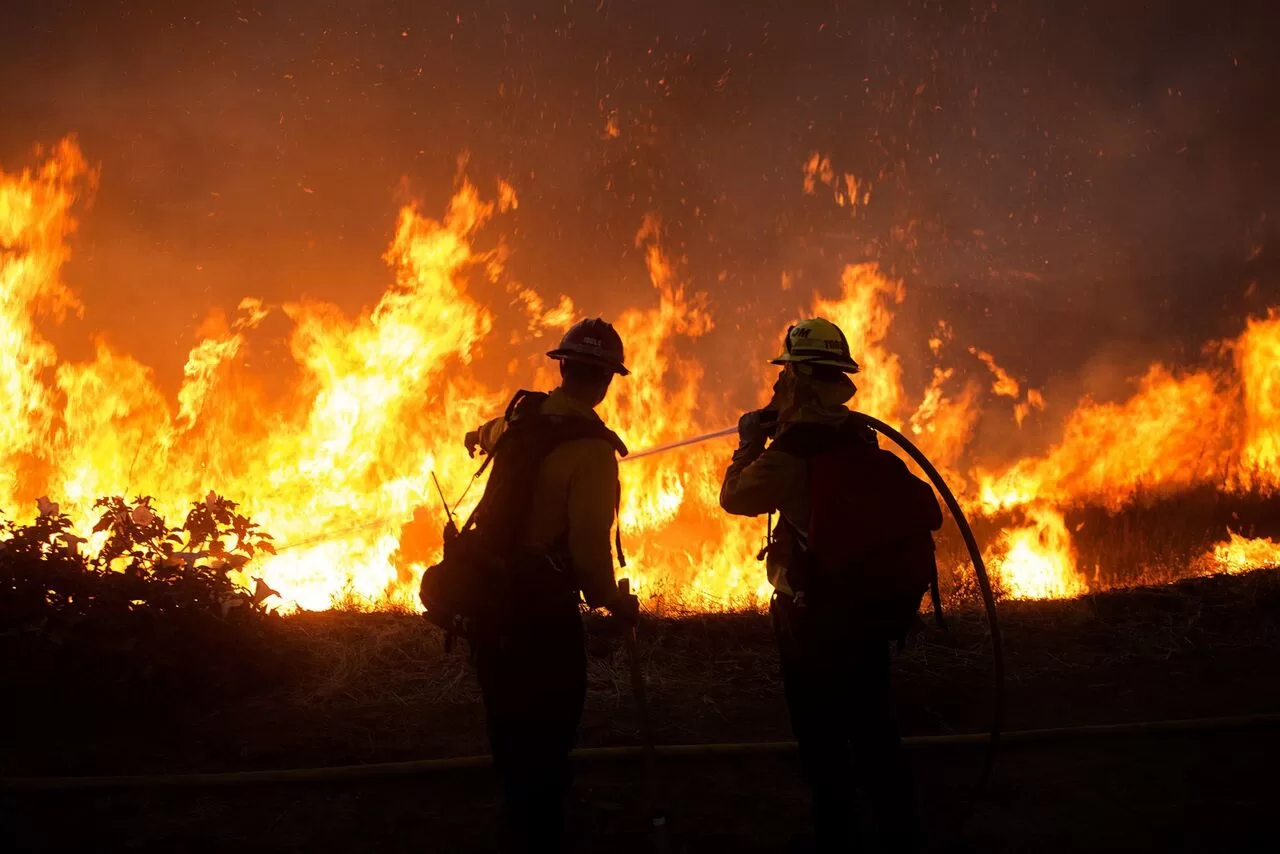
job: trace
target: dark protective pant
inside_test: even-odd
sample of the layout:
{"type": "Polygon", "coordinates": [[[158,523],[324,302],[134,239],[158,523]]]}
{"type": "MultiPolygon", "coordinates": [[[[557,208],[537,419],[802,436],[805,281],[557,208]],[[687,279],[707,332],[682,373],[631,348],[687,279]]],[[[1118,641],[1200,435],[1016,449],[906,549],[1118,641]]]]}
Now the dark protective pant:
{"type": "Polygon", "coordinates": [[[586,685],[586,653],[582,620],[576,606],[548,615],[529,618],[500,642],[478,643],[475,649],[475,665],[484,701],[491,749],[502,786],[508,824],[515,850],[535,852],[565,851],[564,802],[572,778],[568,756],[574,744],[584,705],[586,685]]]}
{"type": "Polygon", "coordinates": [[[785,694],[804,775],[812,787],[813,816],[819,851],[850,851],[853,846],[852,812],[856,783],[860,778],[872,806],[880,847],[887,852],[912,851],[914,834],[914,802],[909,764],[894,719],[890,689],[890,643],[852,632],[847,615],[834,609],[818,610],[811,603],[798,608],[790,596],[775,594],[770,607],[779,649],[785,694]]]}

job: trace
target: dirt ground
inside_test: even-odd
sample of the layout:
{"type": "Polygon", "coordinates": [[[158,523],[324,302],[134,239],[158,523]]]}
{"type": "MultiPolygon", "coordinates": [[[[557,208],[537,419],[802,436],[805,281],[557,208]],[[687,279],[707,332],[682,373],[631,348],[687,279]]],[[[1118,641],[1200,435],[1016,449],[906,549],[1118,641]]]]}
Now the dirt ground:
{"type": "MultiPolygon", "coordinates": [[[[35,702],[9,698],[2,760],[4,776],[222,771],[390,761],[485,753],[481,709],[462,653],[447,654],[412,615],[328,613],[288,619],[297,669],[275,689],[203,709],[150,707],[128,715],[109,714],[95,702],[57,714],[22,714],[35,702]]],[[[977,792],[981,748],[913,748],[924,851],[992,851],[1275,851],[1280,729],[1257,728],[1215,732],[1083,738],[1006,747],[988,790],[977,792]]],[[[1056,602],[1011,602],[1002,609],[1008,655],[1008,729],[1280,712],[1280,572],[1267,571],[1056,602]]],[[[498,851],[500,816],[493,779],[486,770],[380,781],[222,789],[63,794],[4,791],[0,830],[14,851],[130,850],[401,851],[498,851]]],[[[641,637],[660,743],[774,741],[789,737],[767,618],[746,614],[648,621],[641,637]]],[[[663,761],[674,851],[783,851],[806,823],[806,796],[790,755],[663,761]]],[[[896,692],[904,735],[980,731],[990,711],[990,651],[979,613],[962,610],[948,633],[930,631],[898,657],[896,692]]],[[[579,764],[572,814],[582,851],[650,851],[640,764],[625,760],[579,764]]],[[[639,736],[630,707],[625,660],[603,622],[592,622],[591,688],[580,739],[582,746],[634,744],[639,736]]]]}

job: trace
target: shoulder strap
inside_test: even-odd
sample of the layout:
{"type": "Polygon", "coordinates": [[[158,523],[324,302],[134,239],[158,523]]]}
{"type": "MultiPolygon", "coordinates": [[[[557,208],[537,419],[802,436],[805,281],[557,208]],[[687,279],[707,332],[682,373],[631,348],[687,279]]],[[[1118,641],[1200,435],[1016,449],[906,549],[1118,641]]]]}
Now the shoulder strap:
{"type": "Polygon", "coordinates": [[[620,438],[599,419],[564,415],[544,415],[540,408],[550,395],[545,392],[538,392],[521,389],[513,396],[504,413],[504,419],[510,426],[521,420],[528,422],[533,417],[547,419],[548,423],[556,426],[554,447],[562,442],[585,438],[601,438],[608,442],[620,456],[626,457],[629,451],[620,438]]]}
{"type": "Polygon", "coordinates": [[[799,458],[808,459],[823,453],[833,444],[837,433],[835,429],[827,425],[801,423],[790,426],[770,444],[770,448],[799,458]]]}
{"type": "Polygon", "coordinates": [[[878,440],[874,431],[852,418],[846,418],[840,425],[834,425],[805,422],[791,425],[771,444],[771,448],[802,458],[809,459],[829,453],[851,444],[862,444],[878,447],[878,440]]]}
{"type": "Polygon", "coordinates": [[[589,438],[595,438],[605,440],[619,456],[625,457],[629,452],[622,440],[601,421],[576,416],[546,415],[539,414],[537,418],[546,419],[549,430],[553,430],[556,438],[553,447],[567,441],[589,438]]]}
{"type": "MultiPolygon", "coordinates": [[[[565,442],[581,439],[594,438],[605,440],[618,455],[627,456],[628,450],[622,440],[599,419],[567,415],[548,415],[540,411],[549,394],[521,389],[515,394],[506,408],[503,418],[507,425],[481,469],[491,462],[495,464],[495,474],[509,470],[513,462],[507,458],[513,453],[525,455],[523,464],[535,469],[547,455],[565,442]]],[[[615,498],[615,543],[620,565],[626,566],[621,540],[620,515],[621,488],[619,484],[615,498]]],[[[488,489],[462,529],[469,530],[484,515],[490,493],[488,489]]]]}
{"type": "Polygon", "coordinates": [[[510,401],[504,412],[504,421],[510,423],[515,419],[526,414],[539,412],[541,405],[548,397],[548,393],[519,389],[510,401]]]}

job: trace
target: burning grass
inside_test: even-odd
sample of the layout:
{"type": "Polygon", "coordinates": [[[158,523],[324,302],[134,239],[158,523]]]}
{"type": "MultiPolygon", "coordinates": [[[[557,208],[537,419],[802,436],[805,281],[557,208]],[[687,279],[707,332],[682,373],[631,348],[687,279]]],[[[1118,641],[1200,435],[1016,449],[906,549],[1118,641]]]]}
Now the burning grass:
{"type": "MultiPolygon", "coordinates": [[[[421,564],[401,559],[400,540],[410,519],[437,501],[430,482],[437,476],[449,496],[463,495],[474,470],[459,439],[466,430],[499,412],[515,387],[548,385],[545,345],[581,313],[567,296],[554,301],[504,275],[510,247],[487,231],[518,205],[516,190],[499,179],[488,193],[464,175],[434,218],[417,202],[401,208],[385,255],[390,282],[375,303],[354,314],[304,301],[271,305],[247,295],[230,318],[216,312],[197,332],[175,394],[159,388],[152,369],[102,340],[88,362],[62,360],[43,326],[82,306],[62,276],[71,253],[81,199],[100,179],[73,140],[67,138],[30,169],[0,174],[0,345],[21,357],[0,364],[0,399],[9,415],[0,428],[0,506],[28,515],[42,493],[59,502],[92,552],[95,496],[139,489],[159,497],[153,511],[173,516],[184,508],[175,498],[204,492],[210,479],[246,499],[249,510],[287,544],[257,563],[262,578],[296,609],[323,609],[342,598],[371,605],[412,605],[421,564]],[[247,366],[272,314],[290,326],[284,393],[272,394],[247,366]]],[[[911,389],[892,323],[909,287],[868,259],[846,266],[828,294],[816,291],[805,311],[838,321],[863,366],[857,407],[903,429],[958,485],[1009,596],[1062,597],[1110,586],[1256,563],[1266,544],[1241,542],[1218,559],[1216,543],[1257,526],[1226,508],[1260,502],[1280,481],[1280,407],[1274,399],[1280,365],[1280,313],[1250,318],[1235,339],[1213,343],[1194,367],[1148,366],[1124,401],[1051,402],[997,362],[997,355],[954,341],[943,317],[916,374],[932,376],[924,389],[911,389]],[[979,420],[1011,416],[1018,426],[1052,412],[1063,416],[1056,444],[1017,459],[972,445],[979,420]],[[969,466],[976,453],[994,462],[984,469],[969,466]],[[1218,539],[1193,543],[1197,529],[1218,539]]],[[[634,448],[664,444],[723,427],[768,385],[764,374],[778,338],[771,333],[733,344],[758,369],[731,383],[706,376],[704,341],[733,310],[691,286],[655,213],[639,221],[635,241],[652,286],[651,297],[612,316],[627,343],[633,373],[601,405],[601,413],[634,448]]],[[[758,522],[725,516],[715,500],[728,449],[706,443],[636,460],[623,467],[622,521],[632,555],[634,588],[698,610],[758,605],[769,591],[753,559],[763,534],[758,522]]],[[[438,529],[428,525],[424,553],[439,552],[438,529]]],[[[952,543],[947,568],[965,560],[952,543]]],[[[779,333],[792,318],[777,316],[779,333]]]]}

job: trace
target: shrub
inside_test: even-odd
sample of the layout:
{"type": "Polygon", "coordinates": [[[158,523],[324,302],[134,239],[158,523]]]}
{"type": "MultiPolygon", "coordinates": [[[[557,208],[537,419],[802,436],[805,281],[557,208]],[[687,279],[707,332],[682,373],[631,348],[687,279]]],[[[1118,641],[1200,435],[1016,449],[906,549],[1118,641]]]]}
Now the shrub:
{"type": "Polygon", "coordinates": [[[261,613],[264,600],[274,592],[259,581],[255,591],[247,591],[232,580],[231,572],[242,570],[260,552],[274,553],[270,537],[249,518],[236,512],[237,504],[211,492],[203,501],[193,503],[182,528],[171,527],[150,507],[151,497],[141,496],[130,503],[118,496],[99,499],[93,507],[102,512],[93,532],[107,534],[99,551],[90,557],[81,551],[85,540],[72,533],[70,519],[55,505],[42,498],[40,515],[28,525],[0,522],[0,631],[27,628],[49,621],[72,621],[93,615],[126,612],[168,615],[201,611],[225,617],[236,608],[261,613]]]}
{"type": "Polygon", "coordinates": [[[194,502],[181,527],[172,527],[151,506],[150,496],[101,498],[94,506],[101,513],[93,532],[105,536],[97,553],[89,554],[58,506],[42,498],[38,517],[28,524],[0,520],[0,644],[4,681],[17,690],[19,717],[48,715],[51,706],[92,697],[97,704],[205,703],[272,681],[278,673],[276,618],[263,603],[273,592],[259,579],[253,591],[243,588],[233,577],[262,552],[273,553],[270,537],[228,500],[211,492],[203,501],[194,502]]]}

